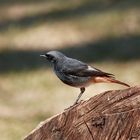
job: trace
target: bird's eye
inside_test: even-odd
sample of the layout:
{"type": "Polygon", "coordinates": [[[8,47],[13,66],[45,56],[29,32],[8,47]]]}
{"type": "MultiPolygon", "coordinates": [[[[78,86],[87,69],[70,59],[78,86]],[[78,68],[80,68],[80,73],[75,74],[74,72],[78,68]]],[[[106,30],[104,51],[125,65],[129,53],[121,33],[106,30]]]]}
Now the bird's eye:
{"type": "Polygon", "coordinates": [[[54,56],[46,54],[47,59],[51,62],[55,62],[55,60],[54,56]]]}
{"type": "Polygon", "coordinates": [[[53,58],[53,56],[46,54],[46,56],[48,60],[52,60],[53,58]]]}

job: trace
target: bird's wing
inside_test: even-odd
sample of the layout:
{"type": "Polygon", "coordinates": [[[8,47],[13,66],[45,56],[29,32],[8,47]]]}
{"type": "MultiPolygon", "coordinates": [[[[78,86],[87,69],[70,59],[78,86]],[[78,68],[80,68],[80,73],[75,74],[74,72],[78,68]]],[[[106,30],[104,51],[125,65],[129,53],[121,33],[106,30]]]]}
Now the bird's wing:
{"type": "Polygon", "coordinates": [[[67,74],[68,75],[72,75],[82,77],[95,76],[108,77],[112,77],[113,79],[114,75],[113,74],[107,73],[100,70],[92,67],[88,65],[87,64],[82,62],[75,59],[67,59],[65,63],[64,61],[63,73],[67,74]]]}

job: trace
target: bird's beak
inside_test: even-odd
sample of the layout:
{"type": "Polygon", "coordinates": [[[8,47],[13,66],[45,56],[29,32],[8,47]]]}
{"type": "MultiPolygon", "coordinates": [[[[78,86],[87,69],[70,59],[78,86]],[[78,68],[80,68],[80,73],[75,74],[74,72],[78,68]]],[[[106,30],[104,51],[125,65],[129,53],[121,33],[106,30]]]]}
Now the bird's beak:
{"type": "Polygon", "coordinates": [[[45,57],[47,56],[43,54],[41,55],[39,56],[41,57],[45,57]]]}

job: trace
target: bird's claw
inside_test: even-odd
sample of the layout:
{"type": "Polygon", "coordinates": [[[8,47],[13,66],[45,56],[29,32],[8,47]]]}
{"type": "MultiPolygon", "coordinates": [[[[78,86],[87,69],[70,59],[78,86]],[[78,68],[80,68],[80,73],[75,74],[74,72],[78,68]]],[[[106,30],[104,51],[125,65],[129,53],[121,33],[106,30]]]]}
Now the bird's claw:
{"type": "Polygon", "coordinates": [[[73,108],[77,105],[83,102],[85,100],[81,100],[78,102],[76,102],[72,105],[65,109],[63,110],[66,111],[70,109],[73,108]]]}

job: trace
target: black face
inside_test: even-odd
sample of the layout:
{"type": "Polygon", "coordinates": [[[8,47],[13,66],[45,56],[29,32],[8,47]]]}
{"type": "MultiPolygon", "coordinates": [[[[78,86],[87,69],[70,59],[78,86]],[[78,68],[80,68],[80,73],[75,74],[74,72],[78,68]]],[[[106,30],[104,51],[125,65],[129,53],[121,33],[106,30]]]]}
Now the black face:
{"type": "Polygon", "coordinates": [[[45,54],[46,57],[48,61],[52,62],[52,63],[56,62],[56,61],[55,57],[49,54],[45,54]]]}

